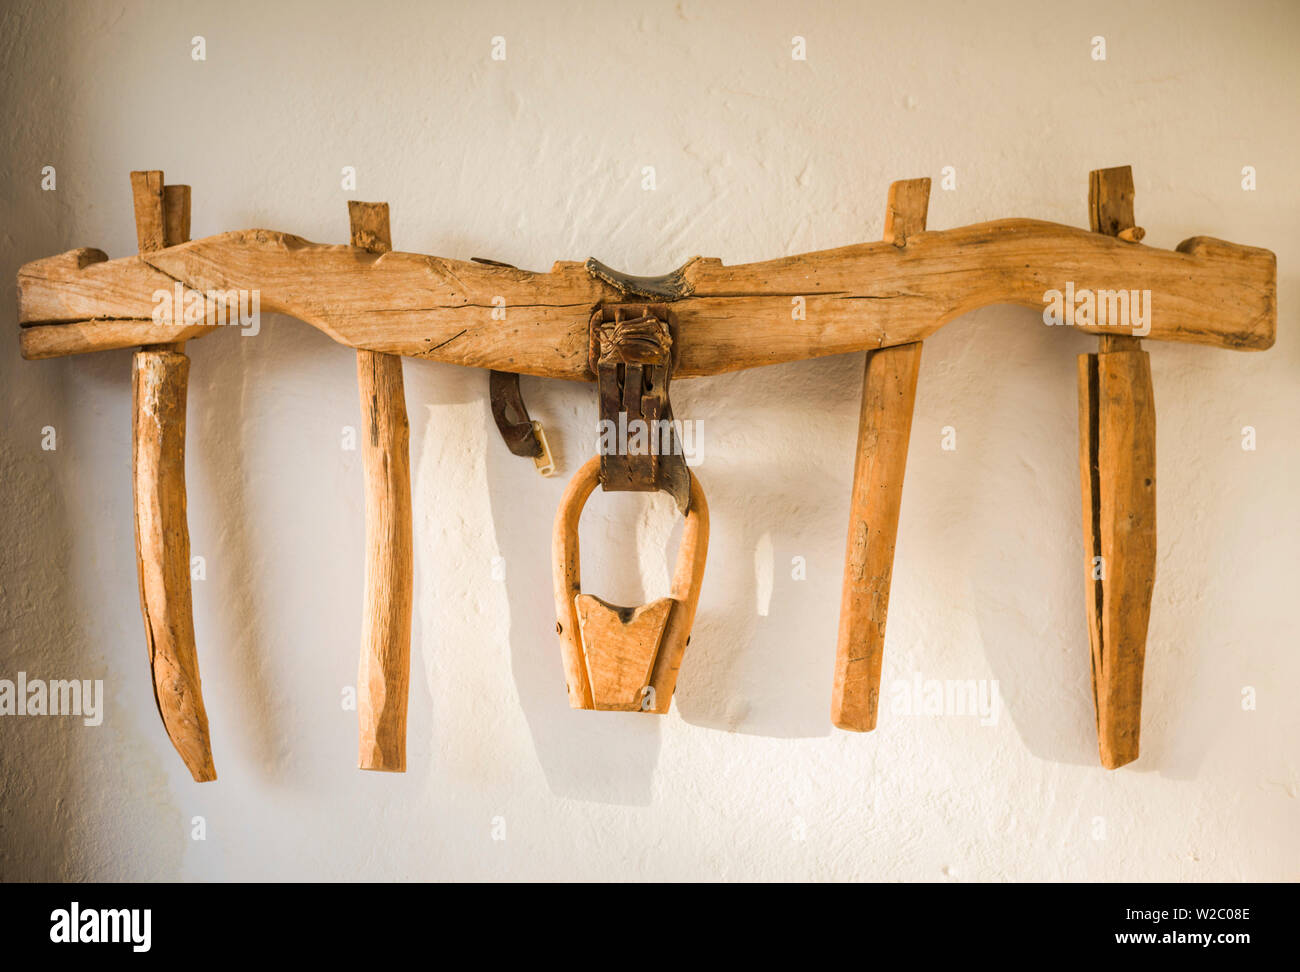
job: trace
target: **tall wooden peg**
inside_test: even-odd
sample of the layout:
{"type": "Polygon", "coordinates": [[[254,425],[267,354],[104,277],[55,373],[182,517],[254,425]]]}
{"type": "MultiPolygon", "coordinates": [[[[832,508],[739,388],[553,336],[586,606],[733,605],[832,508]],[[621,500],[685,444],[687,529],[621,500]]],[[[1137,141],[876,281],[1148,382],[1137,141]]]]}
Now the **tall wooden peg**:
{"type": "MultiPolygon", "coordinates": [[[[885,632],[894,552],[922,346],[920,341],[867,352],[866,358],[841,605],[832,704],[832,724],[846,730],[868,731],[876,727],[885,632]]],[[[908,238],[925,231],[930,187],[929,178],[895,182],[890,187],[884,239],[896,246],[899,260],[906,260],[908,238]]]]}
{"type": "MultiPolygon", "coordinates": [[[[193,620],[187,504],[184,470],[186,413],[189,365],[183,342],[142,347],[133,357],[133,473],[137,564],[141,603],[157,706],[169,737],[197,783],[216,780],[207,717],[202,698],[193,620]]],[[[190,186],[165,186],[162,171],[132,171],[131,176],[139,250],[145,253],[187,242],[190,224],[190,186]]]]}
{"type": "MultiPolygon", "coordinates": [[[[359,768],[403,773],[406,768],[406,737],[413,588],[413,530],[409,458],[409,426],[404,395],[402,361],[399,355],[357,350],[357,368],[362,416],[366,533],[366,559],[362,641],[358,681],[359,768]]],[[[388,204],[349,201],[351,244],[380,255],[391,250],[388,204]]]]}
{"type": "MultiPolygon", "coordinates": [[[[1122,321],[1110,321],[1118,333],[1100,337],[1099,353],[1079,357],[1080,469],[1091,666],[1100,759],[1105,768],[1113,769],[1135,760],[1139,754],[1143,668],[1156,562],[1155,475],[1155,418],[1149,356],[1122,321]]],[[[1134,185],[1130,166],[1092,171],[1090,175],[1089,205],[1091,230],[1137,243],[1144,235],[1134,220],[1134,185]]]]}

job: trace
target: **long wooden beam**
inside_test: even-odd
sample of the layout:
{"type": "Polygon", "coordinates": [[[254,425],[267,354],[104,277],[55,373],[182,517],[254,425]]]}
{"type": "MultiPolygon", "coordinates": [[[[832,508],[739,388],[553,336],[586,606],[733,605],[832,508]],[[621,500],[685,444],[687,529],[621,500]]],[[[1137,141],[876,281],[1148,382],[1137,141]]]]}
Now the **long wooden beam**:
{"type": "MultiPolygon", "coordinates": [[[[961,314],[989,304],[1008,303],[1043,309],[1048,291],[1151,291],[1148,337],[1245,350],[1271,347],[1276,332],[1276,258],[1267,250],[1195,236],[1171,251],[1039,220],[1009,219],[913,236],[904,249],[882,241],[727,268],[717,259],[695,258],[667,278],[679,331],[674,378],[697,377],[794,360],[915,343],[961,314]],[[801,297],[802,320],[791,311],[801,297]]],[[[257,291],[260,309],[295,316],[350,347],[525,374],[590,381],[587,351],[589,314],[598,303],[641,298],[637,285],[584,263],[559,262],[547,273],[399,252],[376,254],[355,246],[313,244],[290,234],[249,229],[110,261],[102,251],[84,248],[24,265],[18,275],[22,354],[31,359],[197,338],[219,328],[217,292],[257,291]],[[204,293],[188,309],[164,306],[157,296],[180,287],[204,293]]],[[[1105,301],[1091,321],[1076,320],[1069,306],[1064,320],[1089,333],[1129,335],[1142,324],[1110,323],[1105,301]]]]}

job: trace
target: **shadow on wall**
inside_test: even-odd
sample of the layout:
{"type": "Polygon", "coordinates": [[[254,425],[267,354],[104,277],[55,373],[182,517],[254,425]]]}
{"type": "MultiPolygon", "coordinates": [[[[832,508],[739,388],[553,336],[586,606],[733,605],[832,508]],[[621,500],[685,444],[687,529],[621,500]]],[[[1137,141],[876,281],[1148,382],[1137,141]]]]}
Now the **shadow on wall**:
{"type": "MultiPolygon", "coordinates": [[[[317,374],[334,367],[347,373],[351,352],[311,327],[286,315],[263,314],[260,333],[251,340],[227,328],[185,347],[192,361],[187,421],[187,487],[193,552],[203,549],[212,562],[239,566],[235,570],[214,570],[195,609],[200,664],[218,774],[223,764],[256,774],[265,783],[300,783],[307,770],[291,757],[297,747],[291,731],[292,707],[276,674],[284,659],[277,652],[304,659],[310,655],[277,644],[276,623],[265,611],[288,601],[291,595],[258,579],[282,569],[299,546],[289,540],[302,525],[287,515],[279,519],[279,537],[259,528],[279,505],[299,502],[288,497],[310,497],[321,483],[298,483],[302,466],[289,458],[271,484],[257,478],[265,470],[255,451],[303,407],[298,395],[287,403],[271,397],[284,386],[283,375],[317,374]],[[218,651],[229,685],[218,685],[211,676],[218,651]],[[220,524],[213,537],[200,534],[210,523],[220,524]],[[238,604],[237,612],[221,608],[238,604]]],[[[331,644],[332,623],[322,615],[300,615],[294,626],[301,646],[331,644]]],[[[339,556],[325,556],[312,568],[321,590],[333,589],[338,571],[346,569],[339,556]]],[[[308,416],[297,416],[299,429],[313,429],[308,416]]],[[[339,543],[340,526],[320,546],[339,543]]]]}
{"type": "MultiPolygon", "coordinates": [[[[553,430],[549,438],[558,470],[547,481],[533,473],[531,461],[512,455],[501,440],[490,415],[486,373],[477,373],[482,392],[479,411],[487,437],[484,445],[490,514],[499,554],[507,568],[505,578],[511,670],[536,753],[551,790],[558,795],[611,804],[645,806],[651,802],[653,776],[660,749],[660,720],[652,715],[594,712],[569,708],[558,635],[552,576],[552,526],[561,495],[569,479],[586,459],[591,438],[573,432],[588,427],[593,409],[590,385],[524,380],[525,402],[531,392],[533,415],[553,430]],[[550,422],[550,414],[566,414],[563,423],[550,422]],[[555,434],[558,424],[569,434],[555,434]]],[[[597,590],[596,580],[623,591],[640,583],[633,543],[625,542],[619,547],[628,557],[602,558],[587,529],[581,535],[586,590],[597,590]],[[616,568],[612,575],[598,568],[602,561],[616,568]]],[[[599,546],[609,546],[612,534],[635,539],[635,525],[625,516],[604,524],[599,546]]],[[[583,523],[591,524],[601,496],[594,495],[583,523]]]]}
{"type": "MultiPolygon", "coordinates": [[[[1042,760],[1068,764],[1097,766],[1096,728],[1090,683],[1078,453],[1077,354],[1096,342],[1045,328],[1033,312],[1011,307],[993,307],[962,316],[928,341],[919,382],[926,410],[936,415],[921,442],[913,438],[923,472],[948,480],[946,520],[963,539],[954,554],[974,611],[974,629],[997,684],[1004,709],[1026,749],[1042,760]],[[947,425],[955,426],[957,449],[941,452],[934,429],[947,425]],[[996,356],[988,353],[990,343],[1001,350],[996,356]]],[[[944,542],[942,534],[930,534],[922,540],[931,558],[944,542]]],[[[973,644],[957,646],[956,658],[973,656],[973,644]]]]}
{"type": "MultiPolygon", "coordinates": [[[[1075,350],[1062,348],[1059,335],[1026,325],[1020,311],[997,308],[937,335],[923,369],[921,407],[961,426],[961,449],[941,457],[919,420],[908,473],[913,494],[951,475],[950,499],[938,516],[904,501],[902,534],[927,558],[937,557],[960,572],[975,606],[975,638],[932,647],[959,660],[981,644],[1011,719],[1027,749],[1046,760],[1083,765],[1096,763],[1082,587],[1075,568],[1080,557],[1075,350]],[[984,352],[989,330],[1016,332],[992,370],[984,352]],[[1024,439],[1061,443],[1049,456],[1026,455],[1024,439]],[[1042,562],[1021,556],[1030,545],[1050,551],[1042,562]],[[1078,627],[1060,631],[1059,618],[1077,614],[1078,627]],[[1050,372],[1029,364],[1060,359],[1050,372]]],[[[692,726],[782,739],[830,736],[829,708],[848,502],[863,357],[849,354],[674,385],[676,413],[705,423],[704,461],[695,468],[711,500],[711,543],[704,593],[675,697],[676,714],[692,726]],[[711,396],[725,386],[725,408],[711,396]]],[[[559,494],[586,454],[581,433],[595,411],[590,387],[526,380],[534,414],[550,427],[559,470],[549,484],[520,475],[527,462],[511,455],[497,437],[486,401],[471,376],[452,398],[477,398],[476,419],[486,431],[484,469],[497,550],[505,563],[511,663],[519,698],[548,784],[559,795],[638,806],[650,802],[662,727],[654,718],[568,709],[555,625],[550,556],[551,527],[559,494]],[[562,435],[547,411],[564,416],[562,435]]],[[[619,497],[612,515],[598,490],[583,519],[584,589],[623,604],[643,603],[666,592],[681,522],[665,497],[619,497]],[[656,578],[659,589],[645,590],[642,577],[656,578]]],[[[936,584],[924,596],[944,598],[945,590],[936,584]]],[[[924,644],[916,661],[930,673],[924,644]]]]}
{"type": "MultiPolygon", "coordinates": [[[[447,501],[415,500],[429,512],[416,561],[435,556],[419,584],[418,640],[430,673],[438,737],[454,732],[459,741],[476,700],[464,698],[475,676],[447,657],[448,639],[467,639],[488,649],[500,632],[507,639],[517,699],[549,786],[558,795],[620,805],[649,805],[664,722],[655,716],[573,710],[567,702],[552,590],[551,535],[556,508],[569,478],[594,448],[592,386],[524,379],[524,392],[534,416],[549,428],[558,474],[548,481],[537,477],[528,461],[509,454],[492,424],[484,371],[439,367],[437,381],[419,381],[419,401],[433,414],[423,447],[413,446],[417,493],[436,480],[447,501]],[[464,535],[465,524],[487,521],[494,527],[491,539],[464,535]],[[458,446],[438,430],[459,417],[458,446]],[[475,582],[499,567],[501,584],[475,582]],[[497,610],[507,614],[504,624],[493,623],[497,610]]],[[[807,474],[807,463],[792,463],[782,472],[767,471],[761,458],[746,458],[755,442],[767,442],[786,409],[771,406],[773,379],[795,386],[806,396],[824,362],[779,368],[784,374],[727,376],[728,410],[736,419],[705,419],[712,442],[699,472],[713,512],[710,555],[701,604],[675,696],[677,714],[691,725],[772,737],[826,736],[831,732],[827,715],[838,598],[838,565],[821,565],[823,574],[837,577],[830,586],[791,580],[772,563],[840,539],[816,536],[804,514],[832,503],[836,494],[847,508],[847,470],[839,483],[807,474]]],[[[596,491],[581,522],[584,589],[619,603],[640,604],[667,593],[683,522],[667,496],[607,494],[596,491]]],[[[678,385],[675,399],[683,416],[719,414],[706,399],[713,382],[695,381],[678,385]]],[[[808,421],[821,421],[822,400],[807,405],[808,421]]],[[[840,465],[851,471],[851,452],[840,465]]]]}
{"type": "MultiPolygon", "coordinates": [[[[945,538],[927,517],[919,529],[915,518],[924,514],[904,500],[900,533],[917,545],[924,560],[949,555],[958,561],[973,604],[979,639],[998,684],[1004,707],[1026,749],[1041,760],[1099,768],[1095,714],[1089,672],[1090,649],[1085,601],[1086,556],[1083,545],[1078,464],[1077,355],[1097,350],[1094,338],[1035,327],[1023,309],[996,306],[965,315],[928,341],[918,388],[918,423],[926,412],[927,429],[914,428],[906,482],[914,488],[922,475],[946,479],[952,484],[945,516],[962,543],[945,552],[945,538]],[[947,423],[957,426],[959,448],[946,456],[934,449],[930,435],[947,423]],[[1031,454],[1021,446],[1022,441],[1054,444],[1047,453],[1031,454]],[[991,341],[1005,351],[996,357],[979,348],[991,341]]],[[[1193,779],[1215,733],[1208,721],[1179,719],[1177,713],[1211,707],[1188,697],[1194,691],[1185,678],[1177,685],[1151,686],[1153,652],[1167,649],[1149,635],[1141,759],[1127,769],[1193,779]],[[1171,720],[1180,734],[1171,743],[1171,720]]],[[[1151,631],[1161,624],[1161,577],[1157,572],[1151,631]]],[[[1161,557],[1168,553],[1171,540],[1158,540],[1161,557]]],[[[1221,499],[1207,494],[1197,501],[1212,506],[1221,499]]],[[[1165,537],[1184,535],[1185,530],[1166,527],[1165,537]]],[[[1166,346],[1155,353],[1179,354],[1179,347],[1166,346]]],[[[1156,401],[1162,401],[1157,369],[1156,401]]]]}
{"type": "MultiPolygon", "coordinates": [[[[810,421],[820,421],[833,393],[809,393],[826,361],[769,369],[783,374],[726,376],[728,419],[706,397],[718,384],[703,379],[674,386],[679,416],[707,416],[705,460],[697,469],[712,508],[710,553],[701,603],[675,695],[675,711],[687,723],[706,728],[785,738],[829,735],[828,704],[839,586],[788,581],[776,564],[824,547],[827,539],[805,523],[805,513],[832,505],[836,495],[847,509],[847,471],[841,483],[809,472],[803,460],[774,472],[750,454],[755,444],[769,443],[775,426],[789,410],[771,406],[774,380],[800,391],[810,421]]],[[[510,454],[496,434],[486,395],[486,375],[471,372],[468,385],[440,386],[441,405],[473,399],[475,421],[485,430],[484,469],[496,547],[504,566],[511,664],[520,703],[550,789],[560,795],[621,805],[649,805],[664,723],[656,716],[570,710],[565,687],[552,591],[551,532],[557,504],[568,480],[594,447],[594,403],[591,386],[524,380],[532,414],[550,428],[558,473],[549,482],[534,478],[528,462],[510,454]]],[[[623,604],[645,603],[667,593],[683,522],[665,495],[597,494],[590,500],[581,525],[584,590],[623,604]]],[[[838,574],[838,565],[821,565],[824,575],[838,574]]]]}
{"type": "MultiPolygon", "coordinates": [[[[0,481],[6,486],[6,512],[0,526],[0,678],[15,680],[20,670],[33,679],[105,680],[100,727],[90,728],[77,716],[0,717],[0,881],[56,881],[121,878],[105,872],[103,859],[91,852],[102,838],[97,810],[117,793],[138,792],[146,780],[155,802],[162,800],[162,772],[134,761],[136,729],[106,678],[105,626],[87,615],[84,599],[77,596],[78,533],[103,517],[104,490],[79,473],[101,421],[82,400],[117,370],[130,395],[130,355],[118,354],[37,362],[20,359],[15,330],[9,330],[0,365],[6,419],[0,432],[0,481]],[[115,759],[105,756],[104,749],[122,747],[127,751],[115,759]]],[[[71,176],[74,160],[86,156],[66,128],[51,123],[36,136],[7,138],[3,168],[10,178],[0,212],[6,227],[22,226],[22,232],[0,235],[0,303],[6,328],[15,329],[16,275],[22,263],[66,250],[84,198],[71,176]],[[42,190],[42,165],[55,164],[55,189],[42,190]]],[[[68,10],[40,11],[0,8],[0,36],[4,37],[9,78],[42,77],[50,72],[43,58],[48,50],[73,50],[68,10]]],[[[68,119],[72,114],[68,84],[29,85],[24,96],[0,99],[0,125],[9,133],[31,132],[24,118],[68,119]]],[[[180,841],[167,841],[136,876],[159,878],[173,873],[181,855],[180,841]]],[[[142,634],[137,659],[148,675],[142,634]]],[[[122,481],[129,491],[129,457],[122,481]]]]}

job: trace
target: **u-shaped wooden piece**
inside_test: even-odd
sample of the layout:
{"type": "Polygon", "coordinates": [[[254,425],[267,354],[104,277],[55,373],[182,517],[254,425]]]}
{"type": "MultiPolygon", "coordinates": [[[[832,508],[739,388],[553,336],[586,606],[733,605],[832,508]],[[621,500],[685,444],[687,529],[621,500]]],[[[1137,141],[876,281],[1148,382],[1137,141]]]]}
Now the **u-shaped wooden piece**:
{"type": "Polygon", "coordinates": [[[707,553],[709,526],[707,502],[697,477],[690,473],[690,496],[670,596],[636,608],[618,607],[581,591],[578,527],[583,507],[599,481],[601,464],[599,455],[588,460],[568,485],[557,513],[553,536],[553,573],[557,615],[570,705],[574,708],[667,713],[699,599],[707,553]]]}

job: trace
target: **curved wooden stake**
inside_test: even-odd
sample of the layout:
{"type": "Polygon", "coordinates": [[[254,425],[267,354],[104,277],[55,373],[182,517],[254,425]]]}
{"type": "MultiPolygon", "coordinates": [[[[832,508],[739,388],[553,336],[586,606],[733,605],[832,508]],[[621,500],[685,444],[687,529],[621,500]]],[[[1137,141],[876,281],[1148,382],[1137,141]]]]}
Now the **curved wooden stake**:
{"type": "MultiPolygon", "coordinates": [[[[1155,419],[1149,356],[1134,336],[1102,336],[1098,353],[1079,358],[1080,458],[1085,548],[1088,552],[1087,585],[1091,668],[1100,758],[1105,768],[1114,769],[1136,759],[1139,754],[1143,669],[1156,563],[1155,472],[1155,419]]],[[[1114,236],[1141,237],[1134,221],[1134,186],[1130,166],[1090,172],[1089,208],[1092,231],[1114,236]]]]}
{"type": "MultiPolygon", "coordinates": [[[[184,470],[185,430],[189,360],[182,352],[183,341],[142,348],[133,357],[133,479],[137,567],[141,602],[156,703],[169,737],[197,783],[215,780],[207,717],[202,698],[193,620],[187,506],[184,470]]],[[[143,253],[188,241],[190,220],[190,187],[165,185],[161,170],[131,172],[138,242],[143,253]]]]}
{"type": "MultiPolygon", "coordinates": [[[[922,344],[918,342],[868,352],[866,357],[843,586],[831,712],[833,725],[846,730],[869,731],[876,726],[884,640],[895,544],[922,344]]],[[[909,236],[925,231],[930,179],[914,179],[891,184],[884,239],[904,251],[909,236]]]]}
{"type": "MultiPolygon", "coordinates": [[[[362,414],[363,462],[365,481],[366,562],[362,641],[358,682],[359,768],[403,773],[406,768],[406,729],[413,588],[412,514],[409,460],[409,426],[406,409],[401,357],[362,349],[357,352],[357,368],[362,414]]],[[[349,202],[352,245],[382,254],[391,248],[387,203],[349,202]]]]}
{"type": "Polygon", "coordinates": [[[190,558],[184,466],[186,405],[189,359],[183,353],[161,350],[141,350],[133,359],[133,457],[135,524],[140,595],[157,706],[170,739],[197,782],[216,780],[206,714],[202,698],[192,613],[190,558]]]}

